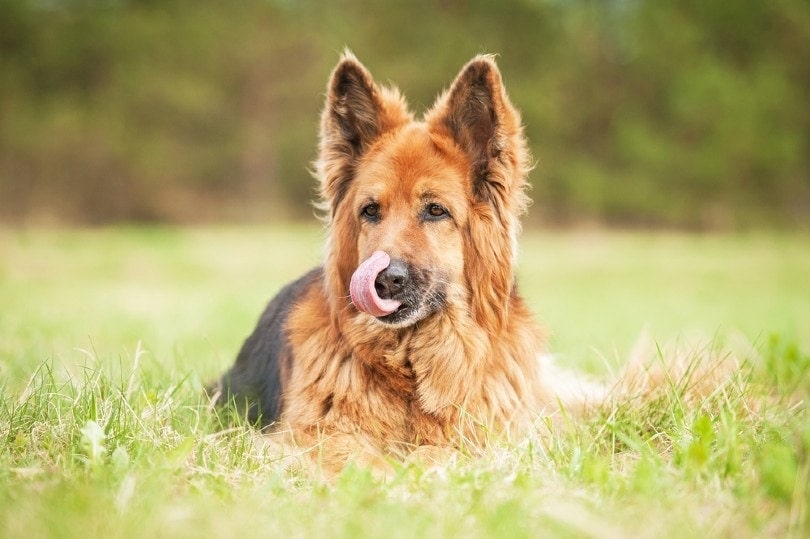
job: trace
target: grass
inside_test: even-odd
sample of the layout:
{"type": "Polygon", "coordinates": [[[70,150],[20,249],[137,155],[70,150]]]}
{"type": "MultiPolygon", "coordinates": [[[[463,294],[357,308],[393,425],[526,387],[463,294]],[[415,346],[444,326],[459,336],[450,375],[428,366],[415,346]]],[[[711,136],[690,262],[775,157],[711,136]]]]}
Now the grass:
{"type": "Polygon", "coordinates": [[[697,358],[735,354],[746,360],[746,368],[706,398],[690,402],[678,385],[650,403],[624,402],[550,438],[536,437],[512,447],[493,446],[485,456],[466,456],[439,470],[404,465],[389,483],[380,483],[367,470],[350,468],[328,485],[287,469],[256,432],[243,426],[220,430],[200,396],[201,386],[228,366],[266,301],[282,284],[319,261],[323,237],[319,228],[291,227],[280,229],[204,229],[137,228],[49,231],[0,231],[0,533],[4,537],[235,537],[248,535],[355,537],[706,537],[807,536],[810,532],[810,423],[805,405],[810,392],[810,237],[800,235],[699,236],[602,233],[526,233],[521,244],[520,286],[549,331],[550,347],[561,363],[602,376],[619,367],[645,332],[654,343],[649,356],[667,358],[677,348],[697,358]]]}

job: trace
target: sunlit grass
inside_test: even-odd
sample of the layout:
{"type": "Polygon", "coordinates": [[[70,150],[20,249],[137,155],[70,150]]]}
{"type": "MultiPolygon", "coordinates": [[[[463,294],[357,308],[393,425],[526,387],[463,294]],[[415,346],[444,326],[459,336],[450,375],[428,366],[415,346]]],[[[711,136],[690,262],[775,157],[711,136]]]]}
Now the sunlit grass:
{"type": "Polygon", "coordinates": [[[4,537],[178,537],[259,535],[338,537],[539,537],[616,537],[807,536],[810,430],[805,403],[810,394],[810,283],[810,239],[800,236],[700,237],[673,235],[527,233],[522,243],[519,285],[550,331],[550,347],[560,361],[605,377],[618,370],[646,329],[649,336],[646,358],[664,363],[676,353],[691,361],[736,354],[743,366],[707,395],[691,400],[686,387],[673,383],[654,398],[616,403],[550,437],[541,433],[516,446],[495,445],[484,455],[462,455],[457,462],[436,470],[404,465],[384,484],[366,470],[351,468],[328,484],[291,469],[258,432],[238,424],[223,429],[200,393],[202,385],[227,367],[269,297],[285,282],[319,262],[323,237],[321,229],[292,227],[281,229],[148,229],[0,232],[0,534],[4,537]]]}

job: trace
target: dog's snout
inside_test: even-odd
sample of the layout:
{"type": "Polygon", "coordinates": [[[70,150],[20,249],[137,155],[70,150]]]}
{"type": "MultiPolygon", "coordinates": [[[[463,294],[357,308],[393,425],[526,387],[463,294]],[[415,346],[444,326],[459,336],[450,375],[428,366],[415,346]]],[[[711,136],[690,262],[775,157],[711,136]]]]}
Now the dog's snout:
{"type": "Polygon", "coordinates": [[[380,298],[389,299],[394,297],[405,288],[409,280],[409,273],[407,265],[403,261],[395,259],[390,262],[389,266],[378,275],[375,281],[375,288],[380,298]]]}

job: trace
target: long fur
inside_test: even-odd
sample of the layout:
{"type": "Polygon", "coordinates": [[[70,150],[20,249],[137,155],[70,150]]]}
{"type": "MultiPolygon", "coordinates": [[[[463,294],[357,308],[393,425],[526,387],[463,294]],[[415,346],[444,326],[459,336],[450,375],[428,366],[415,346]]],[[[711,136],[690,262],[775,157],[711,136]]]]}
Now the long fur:
{"type": "Polygon", "coordinates": [[[469,62],[421,120],[414,118],[397,89],[379,87],[365,67],[347,51],[330,76],[322,118],[316,173],[328,234],[324,265],[286,288],[268,307],[231,368],[220,381],[220,396],[247,407],[248,418],[289,434],[299,446],[319,445],[321,462],[327,469],[338,469],[349,459],[375,460],[433,449],[485,443],[486,436],[518,434],[558,408],[562,397],[573,403],[587,395],[601,399],[601,389],[561,375],[538,359],[544,339],[515,285],[515,265],[519,220],[527,205],[527,175],[531,162],[520,117],[508,97],[492,56],[477,56],[469,62]],[[357,267],[376,250],[385,251],[411,269],[411,288],[404,297],[414,307],[400,317],[387,321],[357,310],[349,298],[349,281],[357,267]]]}

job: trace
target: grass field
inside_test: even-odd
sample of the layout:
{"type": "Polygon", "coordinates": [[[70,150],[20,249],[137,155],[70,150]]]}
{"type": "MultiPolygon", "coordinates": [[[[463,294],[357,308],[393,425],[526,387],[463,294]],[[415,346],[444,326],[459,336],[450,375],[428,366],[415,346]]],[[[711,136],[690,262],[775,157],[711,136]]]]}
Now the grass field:
{"type": "Polygon", "coordinates": [[[810,236],[781,234],[726,236],[528,232],[523,235],[519,286],[549,333],[549,347],[561,364],[609,378],[646,334],[650,358],[676,353],[707,357],[735,354],[746,363],[732,381],[698,403],[687,401],[675,386],[663,400],[615,406],[550,438],[536,437],[511,447],[495,446],[484,455],[469,455],[439,470],[403,465],[397,476],[382,484],[366,470],[351,468],[328,484],[284,468],[251,428],[220,429],[200,396],[202,384],[227,368],[269,297],[285,282],[319,262],[323,232],[314,226],[280,229],[210,229],[128,228],[78,231],[0,231],[0,537],[239,537],[249,535],[295,537],[800,537],[810,536],[810,426],[806,406],[810,387],[810,236]]]}

